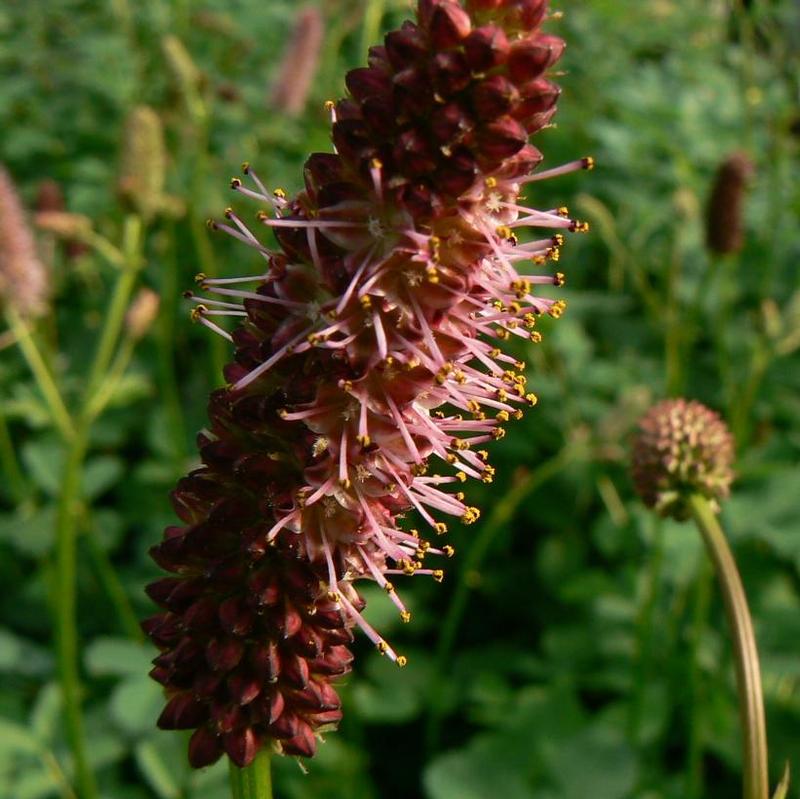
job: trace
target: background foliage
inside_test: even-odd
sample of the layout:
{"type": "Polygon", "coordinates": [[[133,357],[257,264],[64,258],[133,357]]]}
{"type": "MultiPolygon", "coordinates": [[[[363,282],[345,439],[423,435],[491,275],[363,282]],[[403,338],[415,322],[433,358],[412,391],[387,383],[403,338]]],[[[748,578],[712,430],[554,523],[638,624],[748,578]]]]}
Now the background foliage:
{"type": "MultiPolygon", "coordinates": [[[[692,526],[655,520],[633,497],[625,459],[635,418],[656,398],[683,393],[721,410],[734,428],[739,450],[738,483],[722,517],[736,548],[753,608],[762,652],[774,781],[800,740],[800,472],[800,294],[797,287],[800,142],[800,11],[794,0],[562,0],[563,19],[551,27],[568,41],[559,124],[536,140],[550,166],[593,152],[597,170],[537,185],[533,205],[572,205],[593,224],[591,235],[570,238],[563,255],[569,311],[525,357],[540,404],[493,449],[498,481],[471,490],[484,515],[479,525],[450,532],[457,553],[443,587],[416,580],[402,587],[416,620],[402,629],[385,598],[371,595],[371,617],[410,660],[399,672],[359,640],[355,671],[344,688],[345,720],[304,774],[290,759],[275,763],[277,797],[477,799],[685,799],[737,795],[739,732],[729,648],[719,598],[692,526]],[[739,255],[712,257],[704,246],[704,210],[716,166],[726,155],[743,148],[756,166],[746,201],[745,246],[739,255]]],[[[229,276],[260,268],[255,253],[207,231],[203,221],[226,207],[228,180],[245,158],[274,185],[297,190],[305,153],[329,147],[323,100],[341,94],[345,69],[364,60],[365,44],[409,13],[397,0],[325,0],[326,35],[306,114],[291,119],[269,102],[296,8],[292,0],[50,0],[46,3],[7,0],[0,9],[0,155],[31,208],[45,178],[59,182],[69,211],[90,216],[96,232],[120,247],[127,208],[119,193],[125,120],[136,105],[152,105],[163,123],[167,145],[165,207],[145,222],[140,282],[161,295],[158,318],[140,342],[104,413],[94,422],[83,472],[78,545],[79,650],[92,766],[107,799],[215,799],[227,796],[224,766],[190,774],[181,736],[154,731],[161,695],[146,675],[152,655],[134,624],[152,610],[141,589],[157,572],[145,553],[172,519],[167,492],[195,459],[192,439],[228,348],[189,322],[181,294],[198,270],[229,276]]],[[[0,484],[0,796],[18,799],[73,796],[53,654],[54,526],[64,455],[58,432],[18,350],[6,335],[0,368],[4,478],[0,484]]],[[[81,253],[43,232],[39,237],[53,287],[53,311],[38,323],[35,334],[70,408],[78,402],[117,269],[92,248],[81,253]]]]}

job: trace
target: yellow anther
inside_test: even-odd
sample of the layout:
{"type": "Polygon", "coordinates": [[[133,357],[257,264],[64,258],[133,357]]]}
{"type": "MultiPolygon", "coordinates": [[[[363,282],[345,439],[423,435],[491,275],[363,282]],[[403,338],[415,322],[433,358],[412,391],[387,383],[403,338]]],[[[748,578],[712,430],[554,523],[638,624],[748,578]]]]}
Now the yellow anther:
{"type": "Polygon", "coordinates": [[[554,276],[554,285],[560,287],[565,284],[565,274],[561,272],[557,272],[554,276]]]}
{"type": "Polygon", "coordinates": [[[249,162],[246,161],[242,163],[241,168],[243,173],[245,174],[249,174],[250,166],[249,162]]]}
{"type": "Polygon", "coordinates": [[[458,492],[454,495],[456,499],[456,500],[460,502],[464,502],[465,496],[464,492],[458,492]]]}
{"type": "Polygon", "coordinates": [[[384,586],[384,590],[388,593],[393,593],[395,589],[392,583],[387,581],[384,586]]]}
{"type": "Polygon", "coordinates": [[[419,531],[416,529],[412,529],[408,532],[415,538],[419,538],[419,531]]]}
{"type": "Polygon", "coordinates": [[[257,221],[264,222],[270,219],[269,215],[265,210],[260,210],[255,214],[257,221]]]}
{"type": "Polygon", "coordinates": [[[366,435],[358,435],[356,438],[357,442],[363,447],[368,447],[371,442],[370,436],[365,434],[366,435]]]}
{"type": "Polygon", "coordinates": [[[460,471],[458,472],[457,472],[455,476],[458,481],[462,483],[466,482],[467,478],[466,472],[460,471]]]}
{"type": "Polygon", "coordinates": [[[545,256],[544,256],[539,255],[532,258],[532,262],[536,265],[540,265],[544,264],[547,260],[545,256]]]}
{"type": "Polygon", "coordinates": [[[518,410],[515,410],[513,415],[514,419],[518,421],[522,419],[524,415],[523,411],[520,409],[516,409],[518,410]]]}
{"type": "Polygon", "coordinates": [[[447,558],[453,557],[455,553],[455,549],[450,545],[446,545],[441,549],[447,558]]]}
{"type": "Polygon", "coordinates": [[[510,417],[508,411],[502,410],[496,414],[495,419],[501,422],[508,422],[510,417]]]}
{"type": "Polygon", "coordinates": [[[535,331],[530,334],[530,341],[533,343],[540,343],[542,340],[542,334],[537,331],[535,331]]]}
{"type": "Polygon", "coordinates": [[[370,309],[372,306],[372,301],[369,295],[363,295],[360,299],[360,303],[363,309],[366,310],[370,309]]]}
{"type": "Polygon", "coordinates": [[[432,571],[432,576],[435,581],[441,583],[444,578],[444,571],[440,569],[432,571]]]}
{"type": "Polygon", "coordinates": [[[467,403],[467,408],[471,413],[476,413],[480,411],[480,405],[475,399],[470,399],[467,403]]]}
{"type": "Polygon", "coordinates": [[[401,668],[405,667],[406,666],[408,661],[406,656],[401,655],[397,657],[396,662],[397,666],[401,668]]]}
{"type": "Polygon", "coordinates": [[[564,206],[561,207],[557,209],[557,214],[562,217],[567,218],[569,217],[569,211],[568,207],[564,206]]]}
{"type": "Polygon", "coordinates": [[[375,169],[382,169],[383,165],[381,161],[377,158],[373,158],[370,163],[371,163],[371,167],[375,169]]]}
{"type": "Polygon", "coordinates": [[[381,655],[385,655],[389,648],[387,643],[383,640],[379,640],[376,645],[377,650],[381,655]]]}
{"type": "Polygon", "coordinates": [[[500,427],[496,427],[491,431],[492,439],[499,440],[505,437],[506,432],[504,428],[500,427]]]}
{"type": "Polygon", "coordinates": [[[492,176],[486,178],[485,182],[485,186],[490,189],[496,188],[497,184],[497,179],[492,176]]]}
{"type": "Polygon", "coordinates": [[[349,478],[344,478],[339,480],[339,484],[344,488],[346,489],[350,489],[352,484],[349,478]]]}
{"type": "Polygon", "coordinates": [[[190,313],[190,317],[193,322],[197,322],[203,315],[208,309],[203,305],[197,305],[192,309],[190,313]]]}
{"type": "Polygon", "coordinates": [[[559,247],[563,246],[565,242],[565,238],[562,234],[558,233],[553,236],[554,245],[559,247]]]}
{"type": "Polygon", "coordinates": [[[538,396],[534,393],[529,393],[524,396],[526,400],[531,407],[535,406],[538,402],[538,396]]]}
{"type": "Polygon", "coordinates": [[[452,464],[456,463],[457,459],[455,455],[451,453],[448,453],[445,457],[445,458],[448,463],[452,465],[452,464]]]}
{"type": "Polygon", "coordinates": [[[510,227],[506,225],[501,225],[496,228],[496,232],[499,237],[504,239],[508,239],[513,235],[510,227]]]}
{"type": "Polygon", "coordinates": [[[274,196],[280,199],[283,199],[287,196],[287,192],[283,189],[277,186],[273,191],[273,196],[274,196]]]}
{"type": "Polygon", "coordinates": [[[329,112],[333,110],[335,107],[335,103],[334,101],[329,99],[324,102],[324,106],[325,110],[329,112]]]}
{"type": "Polygon", "coordinates": [[[408,623],[410,622],[412,617],[410,612],[406,610],[400,612],[400,617],[403,623],[408,623]]]}
{"type": "Polygon", "coordinates": [[[520,370],[524,370],[526,367],[526,365],[524,361],[515,361],[514,365],[516,369],[520,370]]]}
{"type": "Polygon", "coordinates": [[[442,535],[447,533],[448,529],[446,524],[442,522],[437,522],[434,526],[435,531],[438,535],[442,535]]]}
{"type": "Polygon", "coordinates": [[[230,181],[230,186],[233,190],[237,189],[242,186],[242,181],[237,177],[233,177],[230,181]]]}
{"type": "Polygon", "coordinates": [[[591,156],[587,156],[582,159],[582,165],[584,169],[589,170],[594,169],[595,165],[595,159],[591,156]]]}
{"type": "Polygon", "coordinates": [[[428,282],[436,285],[439,281],[439,276],[438,269],[433,266],[428,266],[426,269],[426,274],[428,282]]]}
{"type": "Polygon", "coordinates": [[[204,272],[200,272],[195,275],[194,280],[197,284],[202,284],[207,280],[207,276],[204,272]]]}

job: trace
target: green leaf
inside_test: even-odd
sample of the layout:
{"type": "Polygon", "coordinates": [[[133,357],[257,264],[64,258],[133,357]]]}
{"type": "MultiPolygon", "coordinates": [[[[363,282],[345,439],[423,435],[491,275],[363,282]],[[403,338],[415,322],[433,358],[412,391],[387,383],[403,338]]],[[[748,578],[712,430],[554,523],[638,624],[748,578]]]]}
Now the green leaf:
{"type": "Polygon", "coordinates": [[[86,500],[90,502],[100,496],[118,481],[124,472],[124,466],[121,459],[113,456],[98,456],[88,461],[83,471],[83,490],[86,500]]]}
{"type": "Polygon", "coordinates": [[[151,662],[154,656],[154,650],[146,645],[122,638],[98,637],[87,646],[84,653],[84,660],[87,671],[94,676],[111,676],[146,675],[151,667],[151,662]]]}
{"type": "Polygon", "coordinates": [[[22,448],[21,455],[24,463],[34,484],[48,496],[55,497],[59,494],[64,460],[63,450],[58,441],[49,437],[26,443],[22,448]]]}
{"type": "Polygon", "coordinates": [[[62,696],[60,688],[57,683],[49,683],[42,688],[38,694],[30,716],[30,728],[37,738],[46,742],[52,741],[57,732],[60,721],[60,715],[62,707],[62,696]]]}
{"type": "Polygon", "coordinates": [[[52,548],[53,543],[56,511],[52,505],[31,511],[22,509],[16,513],[3,515],[0,519],[0,540],[5,540],[20,553],[29,557],[38,558],[47,554],[52,548]]]}
{"type": "Polygon", "coordinates": [[[163,689],[147,676],[143,675],[129,677],[121,682],[112,693],[109,708],[112,719],[121,731],[131,735],[138,736],[153,730],[164,704],[163,689]]]}
{"type": "Polygon", "coordinates": [[[0,718],[0,751],[35,755],[41,754],[43,747],[41,742],[24,726],[8,719],[0,718]]]}
{"type": "Polygon", "coordinates": [[[21,642],[14,634],[7,630],[0,628],[0,671],[10,671],[15,670],[22,654],[23,648],[21,642]]]}
{"type": "Polygon", "coordinates": [[[162,799],[175,799],[181,795],[180,787],[173,778],[171,766],[165,762],[159,749],[152,741],[146,740],[138,743],[135,747],[134,752],[137,764],[145,779],[156,794],[162,799]]]}

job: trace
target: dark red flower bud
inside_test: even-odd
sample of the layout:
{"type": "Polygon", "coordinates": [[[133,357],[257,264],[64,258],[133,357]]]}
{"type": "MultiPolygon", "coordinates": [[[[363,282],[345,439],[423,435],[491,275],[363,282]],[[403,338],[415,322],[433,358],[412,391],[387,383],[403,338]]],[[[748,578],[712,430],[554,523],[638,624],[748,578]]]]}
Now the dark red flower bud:
{"type": "Polygon", "coordinates": [[[543,78],[538,78],[528,83],[519,87],[521,99],[514,111],[514,116],[518,119],[524,119],[536,114],[549,111],[554,108],[561,91],[557,85],[543,78]]]}
{"type": "Polygon", "coordinates": [[[207,706],[196,699],[190,692],[174,695],[163,710],[157,722],[157,726],[162,729],[190,729],[198,726],[208,720],[209,714],[207,706]]]}
{"type": "Polygon", "coordinates": [[[411,66],[426,55],[428,50],[424,37],[414,23],[407,22],[398,30],[388,33],[385,38],[386,55],[393,68],[399,71],[411,66]]]}
{"type": "Polygon", "coordinates": [[[471,77],[469,68],[464,54],[456,51],[451,51],[443,53],[439,53],[435,56],[431,65],[431,74],[436,91],[441,95],[448,96],[462,90],[470,83],[471,77]]]}
{"type": "Polygon", "coordinates": [[[450,103],[446,105],[437,107],[431,116],[431,130],[438,141],[443,144],[447,144],[459,139],[473,125],[459,104],[455,103],[450,103]]]}
{"type": "Polygon", "coordinates": [[[472,103],[476,116],[480,119],[496,118],[510,112],[519,99],[519,93],[513,83],[501,75],[494,75],[477,84],[472,91],[472,103]]]}
{"type": "Polygon", "coordinates": [[[237,673],[230,676],[227,683],[230,696],[232,700],[243,706],[249,704],[259,696],[262,686],[261,680],[248,673],[237,673]]]}
{"type": "Polygon", "coordinates": [[[521,124],[511,117],[505,116],[494,121],[480,129],[478,138],[481,155],[491,161],[499,161],[514,155],[527,143],[527,132],[521,124]]]}
{"type": "Polygon", "coordinates": [[[429,33],[432,46],[437,49],[444,49],[456,46],[471,32],[471,21],[468,13],[455,3],[450,2],[445,4],[438,5],[433,11],[430,22],[429,33]]]}
{"type": "Polygon", "coordinates": [[[313,756],[316,751],[316,740],[309,725],[303,723],[295,736],[282,742],[282,749],[285,754],[298,756],[309,757],[313,756]]]}
{"type": "Polygon", "coordinates": [[[436,173],[436,185],[444,192],[453,196],[458,196],[464,192],[474,183],[476,170],[475,160],[471,153],[464,147],[455,152],[446,160],[441,168],[436,173]]]}
{"type": "Polygon", "coordinates": [[[197,768],[201,768],[213,764],[222,754],[223,750],[221,740],[208,727],[204,726],[198,728],[191,737],[189,744],[189,761],[192,767],[197,768]]]}
{"type": "Polygon", "coordinates": [[[222,672],[228,672],[237,666],[241,659],[244,652],[244,643],[236,638],[214,638],[208,644],[206,650],[206,658],[210,667],[215,671],[222,672]]]}
{"type": "Polygon", "coordinates": [[[414,116],[428,112],[433,101],[433,93],[429,77],[422,70],[415,68],[407,68],[397,73],[393,79],[394,92],[393,92],[395,103],[399,113],[414,116]]]}
{"type": "Polygon", "coordinates": [[[507,67],[510,78],[516,83],[523,84],[537,77],[560,58],[566,43],[561,39],[555,36],[540,34],[538,36],[513,42],[508,56],[507,67]]]}
{"type": "Polygon", "coordinates": [[[505,19],[508,26],[525,32],[530,31],[538,27],[544,19],[547,12],[548,0],[509,0],[505,5],[505,19]]]}
{"type": "Polygon", "coordinates": [[[479,72],[486,71],[505,63],[509,52],[509,42],[502,28],[494,25],[489,25],[474,29],[464,41],[463,45],[468,66],[473,70],[479,72]]]}
{"type": "Polygon", "coordinates": [[[391,91],[391,83],[389,78],[384,72],[374,68],[358,68],[349,71],[345,78],[346,85],[355,100],[362,102],[366,99],[372,97],[388,98],[391,91]]]}
{"type": "Polygon", "coordinates": [[[429,144],[418,131],[411,129],[406,131],[399,136],[393,152],[394,158],[405,174],[412,176],[419,176],[428,174],[436,167],[436,159],[429,144]]]}
{"type": "Polygon", "coordinates": [[[242,769],[252,762],[260,747],[261,741],[261,736],[251,727],[245,727],[245,728],[228,733],[223,738],[225,751],[234,763],[242,769]]]}

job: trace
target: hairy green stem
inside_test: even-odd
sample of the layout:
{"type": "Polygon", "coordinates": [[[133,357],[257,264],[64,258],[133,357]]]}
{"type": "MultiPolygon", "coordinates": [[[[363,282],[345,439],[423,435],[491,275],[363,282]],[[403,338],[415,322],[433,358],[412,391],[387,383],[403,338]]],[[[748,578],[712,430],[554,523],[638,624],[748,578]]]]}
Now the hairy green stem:
{"type": "Polygon", "coordinates": [[[245,768],[240,768],[229,760],[231,794],[233,799],[273,799],[270,765],[270,754],[267,748],[260,750],[253,762],[245,768]]]}
{"type": "Polygon", "coordinates": [[[462,563],[457,584],[441,629],[436,653],[429,712],[426,729],[426,740],[428,751],[433,753],[438,743],[443,711],[440,699],[442,684],[447,674],[447,666],[468,603],[471,586],[470,578],[480,567],[492,543],[526,497],[564,468],[576,455],[568,445],[554,456],[537,467],[510,489],[494,506],[490,515],[474,539],[462,563]]]}
{"type": "Polygon", "coordinates": [[[54,424],[64,439],[69,441],[75,434],[73,422],[47,365],[30,333],[28,325],[17,313],[13,308],[9,306],[6,310],[6,317],[19,345],[21,351],[43,397],[54,424]]]}
{"type": "Polygon", "coordinates": [[[766,727],[758,654],[752,622],[743,585],[732,553],[716,516],[705,498],[696,494],[689,499],[691,511],[714,565],[723,595],[732,639],[736,669],[740,714],[743,733],[743,762],[744,768],[743,799],[768,799],[768,769],[766,727]]]}

